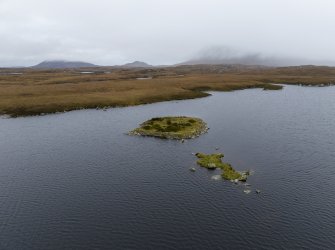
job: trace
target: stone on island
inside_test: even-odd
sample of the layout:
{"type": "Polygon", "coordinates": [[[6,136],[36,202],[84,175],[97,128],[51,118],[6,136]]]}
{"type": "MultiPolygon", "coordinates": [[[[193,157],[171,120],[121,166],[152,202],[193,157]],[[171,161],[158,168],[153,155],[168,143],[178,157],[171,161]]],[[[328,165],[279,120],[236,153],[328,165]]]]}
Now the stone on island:
{"type": "Polygon", "coordinates": [[[247,171],[239,172],[234,169],[233,168],[230,164],[222,162],[221,158],[225,157],[224,156],[224,155],[220,153],[207,155],[202,153],[198,153],[195,155],[199,158],[197,162],[199,165],[208,169],[214,169],[218,168],[223,170],[222,175],[221,173],[222,178],[226,179],[227,180],[246,181],[249,174],[249,172],[247,171]]]}
{"type": "Polygon", "coordinates": [[[205,122],[198,118],[190,117],[181,116],[177,117],[159,117],[153,118],[141,124],[139,128],[134,129],[134,130],[129,132],[130,135],[148,136],[157,137],[165,139],[176,139],[180,140],[187,139],[191,139],[199,136],[207,132],[208,128],[205,122]]]}

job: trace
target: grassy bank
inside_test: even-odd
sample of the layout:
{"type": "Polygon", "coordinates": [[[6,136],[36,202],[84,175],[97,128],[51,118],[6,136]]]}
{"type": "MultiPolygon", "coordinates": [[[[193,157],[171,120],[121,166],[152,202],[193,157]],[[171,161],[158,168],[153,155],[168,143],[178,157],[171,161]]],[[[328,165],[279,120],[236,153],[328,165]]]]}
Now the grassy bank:
{"type": "Polygon", "coordinates": [[[201,66],[186,66],[146,69],[120,69],[107,67],[86,69],[54,70],[45,71],[28,69],[0,69],[0,114],[15,117],[19,116],[38,115],[44,113],[51,113],[90,108],[119,107],[173,100],[189,99],[209,96],[203,91],[230,91],[251,88],[259,88],[269,90],[281,89],[276,83],[311,85],[327,85],[335,83],[335,68],[305,66],[305,67],[271,68],[235,65],[203,65],[201,66]],[[81,74],[80,71],[94,71],[94,74],[81,74]],[[11,75],[7,73],[19,72],[23,75],[11,75]],[[137,78],[153,77],[151,79],[137,80],[137,78]]]}

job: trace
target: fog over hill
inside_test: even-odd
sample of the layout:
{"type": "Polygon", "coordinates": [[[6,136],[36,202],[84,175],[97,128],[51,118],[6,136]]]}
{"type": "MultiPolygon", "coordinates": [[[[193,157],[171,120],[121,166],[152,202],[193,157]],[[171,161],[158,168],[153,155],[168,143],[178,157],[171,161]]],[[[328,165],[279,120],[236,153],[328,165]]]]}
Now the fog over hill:
{"type": "Polygon", "coordinates": [[[186,65],[209,64],[232,64],[253,65],[276,66],[288,66],[311,65],[322,65],[335,66],[335,61],[325,60],[318,60],[299,58],[267,55],[262,53],[248,52],[243,52],[233,49],[229,47],[221,46],[215,46],[206,48],[200,51],[193,57],[189,60],[176,65],[186,65]]]}
{"type": "MultiPolygon", "coordinates": [[[[304,58],[279,56],[277,55],[271,55],[264,53],[250,52],[239,50],[226,46],[210,46],[199,51],[192,56],[189,57],[190,59],[175,64],[165,65],[152,65],[142,61],[135,61],[120,65],[110,66],[117,68],[142,68],[163,67],[167,67],[183,65],[246,65],[278,67],[293,66],[308,65],[331,66],[335,66],[335,61],[328,60],[316,60],[304,58]]],[[[57,60],[46,60],[30,68],[43,69],[79,68],[96,67],[100,67],[102,66],[83,61],[57,60]]]]}

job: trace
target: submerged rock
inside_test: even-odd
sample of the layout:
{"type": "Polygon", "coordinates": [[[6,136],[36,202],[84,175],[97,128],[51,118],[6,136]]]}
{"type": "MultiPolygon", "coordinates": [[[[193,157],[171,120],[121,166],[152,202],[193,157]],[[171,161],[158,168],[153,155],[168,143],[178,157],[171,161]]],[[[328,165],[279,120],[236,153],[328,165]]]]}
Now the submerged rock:
{"type": "Polygon", "coordinates": [[[239,179],[240,181],[245,182],[246,182],[249,175],[250,174],[243,173],[245,172],[240,172],[241,176],[239,179]]]}
{"type": "Polygon", "coordinates": [[[221,175],[214,175],[210,178],[213,180],[221,180],[222,179],[221,175]]]}
{"type": "Polygon", "coordinates": [[[255,191],[258,195],[261,191],[259,189],[256,189],[255,191]]]}
{"type": "Polygon", "coordinates": [[[254,174],[254,171],[253,170],[249,170],[247,171],[249,176],[254,174]]]}

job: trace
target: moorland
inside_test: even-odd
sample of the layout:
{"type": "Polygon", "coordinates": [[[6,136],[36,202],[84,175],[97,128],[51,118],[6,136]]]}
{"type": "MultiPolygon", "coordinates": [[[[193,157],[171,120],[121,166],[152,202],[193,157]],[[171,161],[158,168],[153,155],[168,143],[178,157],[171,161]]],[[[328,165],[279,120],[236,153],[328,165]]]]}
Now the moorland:
{"type": "Polygon", "coordinates": [[[288,84],[312,86],[326,86],[335,84],[335,67],[311,66],[276,67],[233,65],[180,65],[182,66],[166,67],[131,68],[100,67],[63,69],[4,68],[0,69],[0,115],[7,115],[12,117],[36,115],[69,111],[80,109],[115,107],[120,107],[174,100],[198,98],[210,95],[207,91],[229,91],[253,88],[258,88],[266,90],[278,90],[282,88],[281,84],[288,84]]]}

